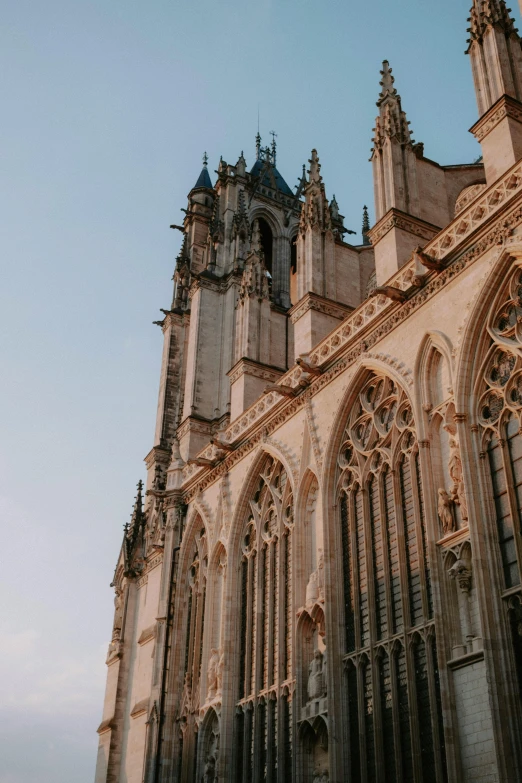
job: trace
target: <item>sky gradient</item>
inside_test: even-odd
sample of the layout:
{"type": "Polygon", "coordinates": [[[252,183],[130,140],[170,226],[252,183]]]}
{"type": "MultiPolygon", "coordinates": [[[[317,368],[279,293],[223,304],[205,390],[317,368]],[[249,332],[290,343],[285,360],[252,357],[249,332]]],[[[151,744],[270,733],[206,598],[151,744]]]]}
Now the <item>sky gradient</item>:
{"type": "Polygon", "coordinates": [[[389,59],[416,140],[425,142],[425,155],[443,164],[473,162],[481,151],[467,129],[478,119],[469,62],[464,55],[469,0],[375,0],[371,4],[346,0],[198,0],[48,0],[3,2],[0,53],[2,120],[0,124],[0,226],[2,269],[0,292],[0,519],[4,536],[0,577],[0,783],[92,783],[105,679],[104,661],[112,624],[113,594],[109,587],[121,541],[123,524],[129,519],[137,481],[145,476],[143,458],[152,446],[162,343],[160,330],[151,324],[171,302],[173,268],[181,237],[168,226],[181,221],[187,193],[197,178],[206,149],[212,178],[220,157],[233,164],[243,149],[249,167],[253,164],[258,111],[264,144],[271,130],[278,132],[278,168],[293,189],[313,146],[318,149],[328,198],[335,193],[347,227],[360,231],[363,203],[374,213],[369,157],[382,59],[389,59]]]}

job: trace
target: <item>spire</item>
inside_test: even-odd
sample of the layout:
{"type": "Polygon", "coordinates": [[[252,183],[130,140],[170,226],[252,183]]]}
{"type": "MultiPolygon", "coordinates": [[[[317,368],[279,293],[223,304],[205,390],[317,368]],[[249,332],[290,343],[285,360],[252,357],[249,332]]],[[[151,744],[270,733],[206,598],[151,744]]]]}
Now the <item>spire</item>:
{"type": "Polygon", "coordinates": [[[389,61],[385,60],[383,63],[383,69],[381,73],[382,78],[380,82],[381,90],[377,104],[379,108],[385,100],[396,98],[401,99],[393,85],[395,80],[392,74],[392,70],[389,65],[389,61]]]}
{"type": "Polygon", "coordinates": [[[333,221],[338,221],[339,219],[339,209],[338,202],[337,202],[335,194],[333,194],[332,199],[330,203],[330,208],[331,216],[333,221]]]}
{"type": "Polygon", "coordinates": [[[256,136],[256,160],[260,160],[261,144],[261,137],[258,129],[256,136]]]}
{"type": "Polygon", "coordinates": [[[320,174],[320,169],[321,167],[316,149],[313,149],[309,161],[310,165],[310,169],[308,170],[309,178],[310,183],[314,182],[318,184],[322,182],[322,178],[320,174]]]}
{"type": "Polygon", "coordinates": [[[465,52],[470,55],[479,113],[481,117],[504,95],[520,101],[522,97],[522,56],[521,41],[516,27],[504,0],[474,0],[468,21],[470,21],[468,46],[465,52]]]}
{"type": "Polygon", "coordinates": [[[368,235],[370,228],[370,223],[369,218],[368,209],[365,204],[363,208],[362,233],[363,245],[371,245],[368,235]]]}
{"type": "Polygon", "coordinates": [[[383,63],[380,82],[381,90],[377,104],[380,111],[376,120],[375,135],[373,139],[374,149],[381,149],[384,145],[387,138],[395,139],[401,144],[413,144],[405,111],[402,110],[401,98],[394,86],[395,81],[389,63],[386,59],[383,63]]]}
{"type": "Polygon", "coordinates": [[[199,176],[193,189],[204,188],[212,189],[212,183],[208,171],[208,157],[206,152],[204,152],[203,159],[203,167],[199,176]]]}
{"type": "Polygon", "coordinates": [[[504,0],[473,0],[473,5],[470,11],[470,16],[468,19],[470,26],[467,31],[471,34],[467,42],[469,45],[465,53],[469,53],[473,41],[477,41],[481,42],[489,27],[495,27],[502,31],[504,35],[509,36],[517,32],[515,25],[515,20],[509,16],[511,9],[507,8],[504,0]]]}

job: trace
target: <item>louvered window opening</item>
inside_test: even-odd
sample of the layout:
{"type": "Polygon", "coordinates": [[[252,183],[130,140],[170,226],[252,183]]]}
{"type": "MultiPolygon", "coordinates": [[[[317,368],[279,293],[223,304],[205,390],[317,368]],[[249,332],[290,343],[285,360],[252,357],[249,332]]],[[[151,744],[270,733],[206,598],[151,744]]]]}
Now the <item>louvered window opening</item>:
{"type": "Polygon", "coordinates": [[[432,591],[427,548],[425,509],[417,439],[411,406],[404,392],[389,378],[372,374],[367,380],[351,409],[338,459],[340,474],[338,487],[341,531],[345,621],[346,700],[348,712],[348,744],[352,781],[368,783],[403,781],[407,783],[442,783],[446,780],[445,755],[441,718],[440,690],[435,648],[432,591]]]}
{"type": "Polygon", "coordinates": [[[241,598],[240,609],[240,672],[237,711],[240,716],[236,722],[236,769],[242,768],[238,780],[276,782],[283,768],[286,781],[292,781],[292,702],[290,693],[293,688],[292,649],[293,616],[292,597],[292,532],[294,520],[292,490],[283,465],[268,456],[262,467],[257,487],[250,499],[243,539],[240,579],[241,598]]]}

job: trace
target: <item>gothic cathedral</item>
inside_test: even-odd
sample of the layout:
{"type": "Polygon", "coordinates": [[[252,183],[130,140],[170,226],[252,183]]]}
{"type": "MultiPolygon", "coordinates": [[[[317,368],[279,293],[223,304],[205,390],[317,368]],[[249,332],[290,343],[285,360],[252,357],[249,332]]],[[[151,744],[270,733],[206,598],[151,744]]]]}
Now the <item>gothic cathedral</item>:
{"type": "Polygon", "coordinates": [[[131,520],[126,527],[114,577],[115,609],[95,783],[516,783],[522,781],[522,45],[504,0],[474,0],[467,41],[480,117],[471,130],[483,149],[479,162],[441,166],[425,156],[423,143],[414,143],[388,61],[383,63],[372,157],[377,222],[371,228],[365,212],[362,245],[351,245],[335,197],[328,199],[315,149],[294,193],[276,168],[276,144],[263,147],[258,133],[253,167],[241,155],[233,166],[221,159],[214,184],[206,163],[188,197],[172,302],[160,323],[164,344],[154,445],[146,457],[147,486],[139,485],[131,520]]]}

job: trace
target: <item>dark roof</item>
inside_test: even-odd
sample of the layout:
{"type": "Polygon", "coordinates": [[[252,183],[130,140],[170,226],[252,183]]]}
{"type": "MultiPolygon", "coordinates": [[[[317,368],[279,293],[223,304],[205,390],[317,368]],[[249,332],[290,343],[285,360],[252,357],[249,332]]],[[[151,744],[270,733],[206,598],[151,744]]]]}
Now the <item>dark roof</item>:
{"type": "Polygon", "coordinates": [[[211,180],[206,166],[204,166],[193,189],[202,188],[206,188],[211,189],[213,188],[211,180]]]}
{"type": "MultiPolygon", "coordinates": [[[[272,166],[272,170],[277,186],[278,190],[287,195],[292,196],[294,195],[289,187],[275,166],[272,166]]],[[[251,176],[257,177],[261,174],[265,161],[258,159],[255,163],[250,172],[251,176]]],[[[266,172],[261,184],[267,188],[271,188],[273,187],[271,179],[267,171],[266,172]]]]}

